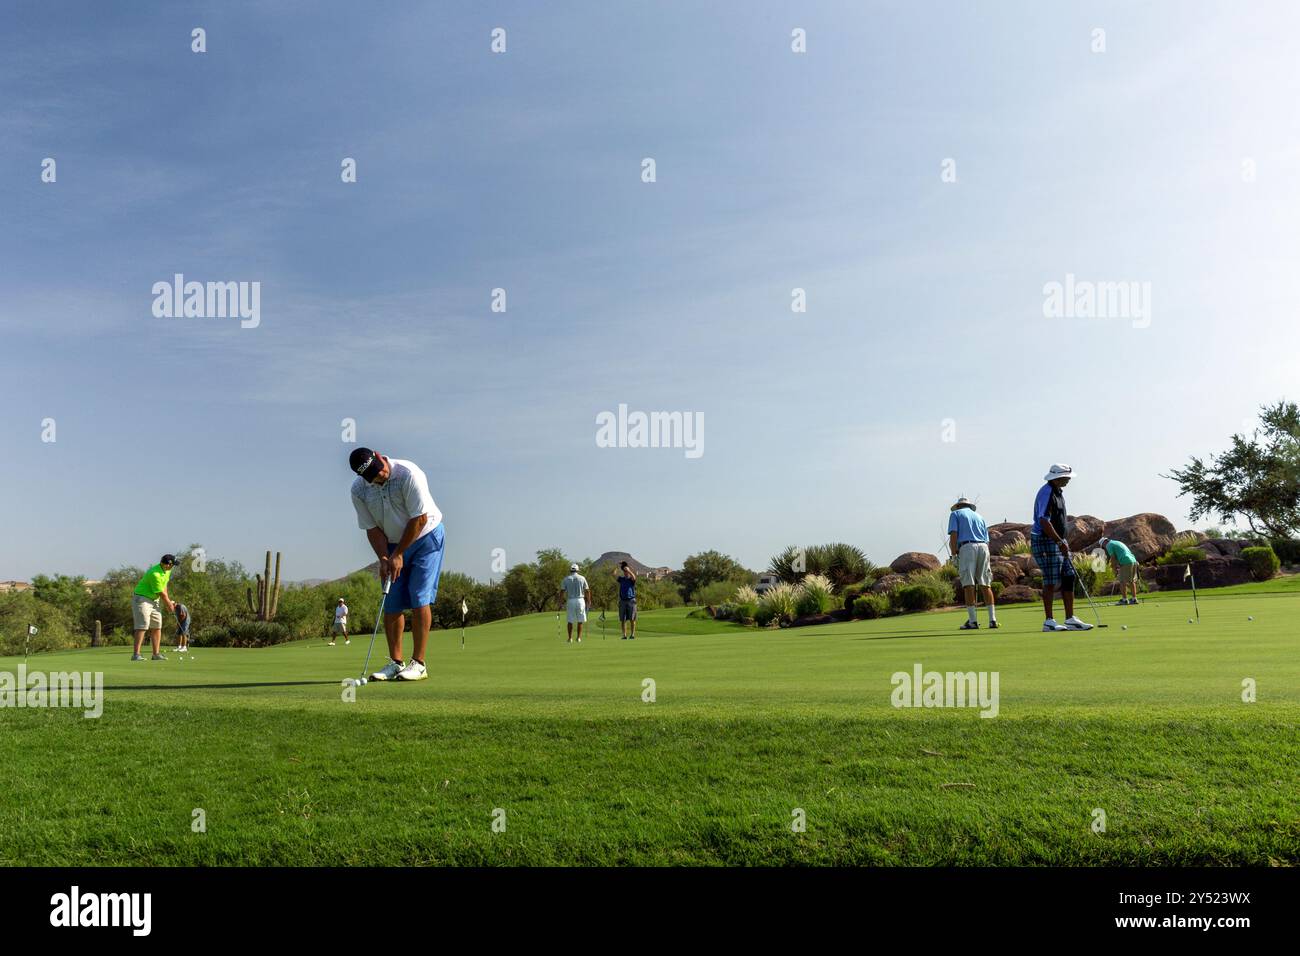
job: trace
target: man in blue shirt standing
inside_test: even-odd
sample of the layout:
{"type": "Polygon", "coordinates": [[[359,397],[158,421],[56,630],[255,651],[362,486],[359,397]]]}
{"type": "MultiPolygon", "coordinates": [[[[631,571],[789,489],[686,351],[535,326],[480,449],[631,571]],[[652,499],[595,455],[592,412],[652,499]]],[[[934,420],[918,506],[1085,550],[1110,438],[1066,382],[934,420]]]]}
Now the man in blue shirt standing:
{"type": "Polygon", "coordinates": [[[618,609],[622,639],[635,639],[637,611],[635,586],[636,580],[636,574],[629,566],[627,561],[622,561],[615,573],[619,591],[618,609]],[[630,624],[631,634],[627,633],[630,624]]]}
{"type": "Polygon", "coordinates": [[[1032,554],[1043,575],[1044,632],[1092,629],[1091,625],[1075,617],[1073,612],[1075,572],[1070,556],[1068,540],[1067,516],[1063,490],[1074,475],[1072,467],[1064,464],[1053,464],[1044,478],[1046,483],[1039,491],[1035,499],[1031,537],[1032,554]],[[1057,623],[1053,616],[1053,595],[1059,586],[1067,617],[1064,624],[1057,623]]]}
{"type": "Polygon", "coordinates": [[[999,625],[996,619],[995,598],[991,587],[992,577],[986,521],[977,513],[973,502],[963,496],[951,507],[948,527],[950,552],[957,557],[960,580],[964,593],[968,619],[959,629],[970,630],[979,629],[976,610],[976,588],[982,586],[987,607],[990,629],[997,629],[999,625]]]}

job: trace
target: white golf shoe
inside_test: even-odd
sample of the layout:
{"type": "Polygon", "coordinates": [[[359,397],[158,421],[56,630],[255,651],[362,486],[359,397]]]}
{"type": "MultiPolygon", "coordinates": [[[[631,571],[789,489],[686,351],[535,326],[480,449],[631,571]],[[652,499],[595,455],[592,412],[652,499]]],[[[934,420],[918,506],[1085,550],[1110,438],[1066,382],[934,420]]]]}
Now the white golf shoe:
{"type": "Polygon", "coordinates": [[[1093,628],[1093,625],[1086,622],[1074,616],[1065,619],[1064,629],[1073,630],[1088,630],[1093,628]]]}
{"type": "Polygon", "coordinates": [[[405,665],[399,664],[391,660],[386,666],[370,675],[370,680],[375,681],[383,681],[394,680],[405,665]]]}
{"type": "Polygon", "coordinates": [[[395,679],[401,681],[415,681],[422,680],[427,678],[427,670],[425,664],[418,661],[412,660],[397,674],[395,679]]]}
{"type": "Polygon", "coordinates": [[[1057,623],[1055,619],[1049,618],[1043,623],[1042,631],[1047,632],[1051,632],[1064,631],[1069,629],[1064,625],[1057,623]]]}

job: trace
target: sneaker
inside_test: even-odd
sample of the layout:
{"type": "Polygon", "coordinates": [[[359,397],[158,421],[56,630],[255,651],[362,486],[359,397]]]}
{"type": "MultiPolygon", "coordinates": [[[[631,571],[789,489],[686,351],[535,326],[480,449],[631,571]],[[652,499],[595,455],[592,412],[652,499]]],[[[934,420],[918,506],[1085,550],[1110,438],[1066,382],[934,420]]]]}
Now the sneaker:
{"type": "Polygon", "coordinates": [[[167,659],[163,654],[159,653],[152,654],[151,660],[158,661],[167,659]]]}
{"type": "Polygon", "coordinates": [[[327,646],[335,646],[336,642],[332,640],[330,641],[329,641],[327,646]]]}
{"type": "Polygon", "coordinates": [[[999,622],[995,619],[990,621],[988,625],[989,629],[996,629],[1000,628],[999,622]]]}
{"type": "Polygon", "coordinates": [[[131,658],[132,661],[142,661],[146,659],[140,654],[133,654],[131,658]]]}
{"type": "Polygon", "coordinates": [[[345,640],[345,646],[350,646],[350,639],[346,639],[348,640],[345,640]]]}
{"type": "Polygon", "coordinates": [[[401,681],[415,681],[422,680],[427,678],[427,670],[424,663],[413,660],[397,673],[395,679],[401,681]]]}
{"type": "Polygon", "coordinates": [[[1089,624],[1074,616],[1066,619],[1064,629],[1073,630],[1085,630],[1092,629],[1093,625],[1089,624]]]}
{"type": "Polygon", "coordinates": [[[979,625],[977,621],[971,621],[969,619],[958,628],[964,630],[970,630],[979,629],[979,625]]]}
{"type": "Polygon", "coordinates": [[[390,660],[390,662],[383,668],[375,672],[371,675],[370,680],[375,681],[386,681],[396,679],[398,674],[405,668],[405,664],[390,660]]]}
{"type": "Polygon", "coordinates": [[[1051,632],[1064,631],[1069,629],[1065,625],[1059,624],[1053,619],[1047,619],[1044,623],[1042,629],[1045,632],[1051,632]]]}

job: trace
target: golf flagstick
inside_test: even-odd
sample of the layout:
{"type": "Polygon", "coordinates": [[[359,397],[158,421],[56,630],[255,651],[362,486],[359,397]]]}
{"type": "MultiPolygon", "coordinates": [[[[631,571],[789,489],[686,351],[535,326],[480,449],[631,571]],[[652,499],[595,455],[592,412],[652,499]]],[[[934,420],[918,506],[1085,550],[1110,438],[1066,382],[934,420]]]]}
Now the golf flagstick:
{"type": "Polygon", "coordinates": [[[467,613],[467,605],[465,599],[462,597],[461,608],[462,611],[461,646],[462,651],[465,645],[465,624],[467,613]]]}
{"type": "Polygon", "coordinates": [[[1199,623],[1199,608],[1196,591],[1194,577],[1191,568],[1190,561],[1186,566],[1184,580],[1190,579],[1196,618],[1197,623],[1199,623]]]}
{"type": "Polygon", "coordinates": [[[1066,559],[1070,564],[1074,578],[1077,583],[1082,589],[1096,619],[1098,628],[1108,628],[1107,624],[1101,622],[1099,610],[1092,598],[1080,574],[1073,564],[1073,556],[1068,550],[1066,553],[1066,559]]]}

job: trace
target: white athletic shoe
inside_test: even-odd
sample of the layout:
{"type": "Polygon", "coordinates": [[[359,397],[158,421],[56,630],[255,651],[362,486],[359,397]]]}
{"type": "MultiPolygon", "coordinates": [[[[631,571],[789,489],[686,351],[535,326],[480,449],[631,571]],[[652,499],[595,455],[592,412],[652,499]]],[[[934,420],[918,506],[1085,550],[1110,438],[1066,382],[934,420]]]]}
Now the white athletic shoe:
{"type": "Polygon", "coordinates": [[[350,646],[350,639],[346,639],[348,640],[345,640],[345,646],[350,646]]]}
{"type": "Polygon", "coordinates": [[[418,661],[412,660],[397,674],[395,679],[401,681],[415,681],[422,680],[427,678],[427,670],[425,665],[418,661]]]}
{"type": "Polygon", "coordinates": [[[383,681],[394,680],[405,665],[400,665],[392,660],[383,668],[375,672],[371,675],[370,680],[375,681],[383,681]]]}
{"type": "Polygon", "coordinates": [[[1093,628],[1093,625],[1086,622],[1074,616],[1066,619],[1064,627],[1070,630],[1088,630],[1093,628]]]}
{"type": "Polygon", "coordinates": [[[1065,625],[1059,624],[1053,619],[1047,619],[1044,623],[1042,629],[1045,632],[1052,632],[1069,630],[1065,625]]]}

